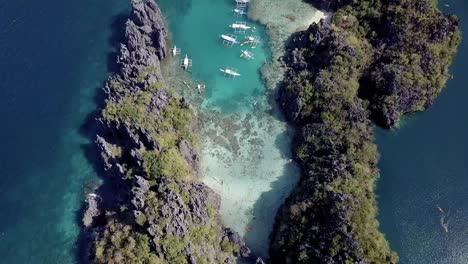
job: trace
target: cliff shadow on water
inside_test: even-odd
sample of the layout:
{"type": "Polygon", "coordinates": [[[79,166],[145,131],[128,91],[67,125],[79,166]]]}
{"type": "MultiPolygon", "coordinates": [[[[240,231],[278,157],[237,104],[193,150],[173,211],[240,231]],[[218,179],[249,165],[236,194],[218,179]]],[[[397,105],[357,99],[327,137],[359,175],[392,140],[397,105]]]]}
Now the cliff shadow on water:
{"type": "MultiPolygon", "coordinates": [[[[282,167],[280,175],[275,181],[269,183],[270,190],[262,193],[252,207],[252,215],[254,216],[247,225],[248,229],[244,236],[246,243],[254,253],[267,259],[269,258],[269,243],[276,216],[280,207],[291,193],[299,180],[300,174],[300,168],[293,153],[295,142],[296,127],[292,124],[288,124],[283,132],[277,135],[274,142],[275,147],[279,150],[282,157],[288,162],[282,167]],[[266,243],[261,238],[269,238],[266,243]]],[[[261,76],[266,87],[265,96],[269,107],[268,112],[275,120],[286,123],[287,119],[279,104],[280,94],[280,87],[284,85],[282,81],[278,82],[277,76],[276,78],[270,73],[278,70],[277,63],[281,63],[281,57],[277,58],[274,55],[278,55],[278,51],[273,52],[271,46],[274,41],[280,42],[280,40],[273,40],[271,34],[266,34],[263,36],[265,43],[264,48],[270,63],[266,63],[261,67],[260,72],[261,76]]],[[[285,42],[287,45],[293,37],[289,37],[285,42]]]]}
{"type": "MultiPolygon", "coordinates": [[[[95,142],[97,135],[102,133],[103,128],[98,121],[101,111],[105,106],[105,100],[106,96],[103,89],[107,81],[106,79],[100,86],[95,88],[95,94],[93,100],[96,107],[95,111],[89,113],[79,130],[80,134],[84,137],[89,139],[89,143],[81,145],[81,150],[93,168],[97,175],[101,181],[100,183],[94,182],[88,183],[82,195],[85,199],[89,194],[93,193],[102,198],[103,208],[109,207],[113,202],[113,185],[110,181],[109,177],[105,176],[104,164],[99,150],[95,142]]],[[[108,53],[106,61],[107,71],[110,75],[118,72],[118,66],[117,61],[118,55],[118,51],[120,44],[124,39],[124,28],[125,22],[129,19],[130,13],[126,11],[111,18],[109,22],[109,27],[112,33],[108,39],[109,44],[113,47],[112,51],[108,53]]],[[[89,235],[84,228],[80,228],[80,233],[77,241],[78,245],[75,251],[75,258],[78,263],[89,263],[88,257],[89,251],[89,235]]],[[[79,211],[76,212],[76,221],[79,226],[83,227],[83,218],[84,214],[87,209],[88,202],[83,202],[79,211]]]]}
{"type": "MultiPolygon", "coordinates": [[[[251,248],[255,255],[258,255],[268,259],[269,243],[262,240],[262,238],[270,238],[271,232],[273,228],[274,220],[277,212],[281,205],[290,194],[296,184],[291,184],[291,182],[297,183],[298,179],[299,171],[298,165],[290,159],[289,160],[290,162],[284,166],[280,176],[274,181],[270,183],[270,190],[261,194],[253,206],[252,211],[253,218],[249,222],[247,231],[244,236],[246,244],[251,248]]],[[[291,150],[292,138],[291,134],[295,132],[287,130],[280,134],[276,137],[275,144],[285,158],[288,158],[292,157],[291,150]]]]}

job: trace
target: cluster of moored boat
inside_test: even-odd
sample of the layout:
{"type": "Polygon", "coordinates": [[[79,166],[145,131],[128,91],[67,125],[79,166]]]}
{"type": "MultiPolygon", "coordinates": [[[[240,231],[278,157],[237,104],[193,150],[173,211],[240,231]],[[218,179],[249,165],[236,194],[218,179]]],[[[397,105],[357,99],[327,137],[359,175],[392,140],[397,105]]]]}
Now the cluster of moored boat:
{"type": "MultiPolygon", "coordinates": [[[[255,59],[252,52],[248,50],[248,46],[253,49],[261,42],[258,37],[253,35],[245,36],[243,41],[238,41],[238,36],[235,34],[245,34],[249,31],[256,33],[256,28],[250,26],[244,21],[237,21],[228,26],[234,30],[234,34],[229,33],[227,34],[223,34],[220,36],[222,40],[222,44],[227,47],[232,47],[236,45],[245,46],[247,47],[241,51],[240,57],[249,60],[255,59]]],[[[234,15],[241,18],[247,14],[247,5],[250,0],[235,0],[236,6],[233,10],[234,15]]],[[[227,77],[234,78],[242,75],[235,69],[231,67],[227,67],[219,70],[227,77]]],[[[189,70],[192,66],[192,60],[186,54],[184,59],[181,60],[180,65],[185,71],[189,70]]],[[[174,56],[181,55],[181,50],[175,46],[171,49],[171,54],[174,56]]],[[[197,87],[198,93],[206,86],[198,84],[197,87]]]]}
{"type": "MultiPolygon", "coordinates": [[[[259,38],[253,35],[248,36],[244,37],[244,41],[242,42],[238,41],[237,35],[233,34],[223,34],[219,37],[221,37],[223,45],[229,47],[239,44],[240,46],[249,45],[254,48],[260,43],[259,38]]],[[[228,26],[233,29],[234,33],[241,34],[245,34],[249,29],[252,33],[256,31],[255,27],[248,26],[245,21],[237,21],[228,26]]],[[[236,16],[241,17],[247,14],[247,5],[250,0],[233,0],[236,2],[236,6],[233,10],[233,12],[236,16]]],[[[236,69],[230,68],[227,68],[219,70],[227,76],[230,77],[236,77],[240,76],[236,69]]],[[[249,60],[254,59],[253,53],[247,49],[241,50],[240,57],[249,60]]]]}

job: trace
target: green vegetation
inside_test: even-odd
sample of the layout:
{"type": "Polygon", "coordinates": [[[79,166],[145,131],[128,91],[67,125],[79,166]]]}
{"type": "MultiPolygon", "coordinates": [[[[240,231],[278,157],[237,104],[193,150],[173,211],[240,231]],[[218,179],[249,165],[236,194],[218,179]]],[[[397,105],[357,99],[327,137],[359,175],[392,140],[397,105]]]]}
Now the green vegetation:
{"type": "Polygon", "coordinates": [[[373,51],[368,54],[374,57],[371,63],[365,66],[372,70],[366,71],[360,79],[361,85],[360,96],[369,101],[374,119],[380,124],[387,127],[392,127],[397,125],[402,114],[424,110],[431,105],[442,89],[449,76],[448,68],[456,52],[461,36],[458,26],[458,20],[455,16],[448,17],[440,13],[430,1],[420,1],[404,0],[397,4],[376,0],[367,0],[363,1],[354,1],[352,4],[339,9],[332,20],[336,26],[352,32],[359,38],[364,38],[373,45],[373,51]]]}
{"type": "Polygon", "coordinates": [[[182,239],[173,235],[169,235],[159,241],[162,247],[166,250],[167,250],[167,254],[166,257],[167,263],[182,264],[187,264],[188,262],[186,257],[184,253],[183,252],[189,241],[187,236],[183,239],[182,239]]]}
{"type": "Polygon", "coordinates": [[[168,177],[172,177],[179,180],[185,180],[191,172],[188,166],[186,161],[183,159],[175,148],[171,148],[162,151],[158,153],[153,151],[145,152],[143,156],[143,164],[144,170],[147,174],[149,178],[168,177]]]}
{"type": "Polygon", "coordinates": [[[204,243],[211,244],[216,242],[217,236],[216,232],[212,227],[206,226],[200,227],[193,226],[189,227],[189,235],[191,239],[191,241],[195,243],[196,244],[201,245],[204,243]]]}
{"type": "Polygon", "coordinates": [[[378,0],[338,1],[312,0],[315,5],[337,8],[332,25],[315,25],[291,40],[291,51],[284,60],[289,67],[280,95],[280,101],[288,116],[299,128],[296,150],[297,157],[303,167],[303,176],[300,183],[279,212],[270,250],[272,263],[373,263],[377,264],[398,263],[398,257],[390,249],[388,243],[378,229],[376,201],[374,191],[375,180],[378,175],[377,163],[378,156],[368,111],[378,123],[387,126],[396,126],[402,114],[426,109],[441,90],[448,76],[448,67],[456,50],[460,37],[456,19],[445,17],[428,2],[403,0],[398,3],[378,0]]]}
{"type": "MultiPolygon", "coordinates": [[[[193,112],[184,101],[174,96],[167,90],[159,88],[154,91],[141,91],[136,94],[126,95],[117,102],[112,101],[108,101],[105,108],[102,111],[103,118],[108,121],[120,121],[127,125],[132,126],[136,125],[149,132],[154,137],[163,137],[164,143],[172,143],[176,140],[169,141],[175,137],[191,139],[195,136],[190,134],[188,125],[193,117],[193,112]],[[158,106],[152,105],[152,98],[160,95],[171,98],[164,106],[161,112],[158,106]],[[163,134],[159,136],[158,131],[161,131],[163,134]]],[[[161,85],[156,82],[155,86],[161,85]]]]}
{"type": "Polygon", "coordinates": [[[150,251],[148,240],[148,236],[134,231],[132,230],[131,226],[121,224],[115,221],[108,222],[108,227],[96,244],[94,263],[105,264],[161,264],[165,263],[162,259],[158,258],[155,254],[150,251]]]}
{"type": "Polygon", "coordinates": [[[121,171],[122,183],[131,190],[129,200],[115,206],[107,215],[107,220],[95,244],[95,263],[120,263],[157,264],[161,263],[182,264],[189,263],[189,254],[196,258],[197,263],[225,263],[233,253],[229,248],[221,251],[221,227],[216,215],[216,210],[208,192],[193,186],[193,169],[180,153],[180,148],[193,148],[197,140],[190,127],[195,115],[184,99],[179,98],[158,82],[148,85],[147,81],[159,74],[157,70],[148,67],[128,84],[117,78],[111,79],[108,83],[111,95],[102,112],[102,121],[111,128],[115,142],[108,143],[102,157],[107,165],[119,164],[121,171]],[[180,225],[188,227],[184,232],[180,225]],[[126,89],[137,86],[141,89],[126,89]],[[134,175],[142,176],[143,180],[134,175]],[[208,216],[203,215],[204,210],[208,216]]]}
{"type": "MultiPolygon", "coordinates": [[[[157,234],[157,252],[162,251],[166,252],[165,257],[166,263],[178,263],[183,264],[188,263],[187,258],[184,252],[185,248],[190,247],[193,252],[199,252],[204,250],[202,249],[213,248],[216,250],[221,250],[220,235],[219,231],[220,227],[214,218],[210,217],[210,223],[202,223],[197,219],[186,219],[188,228],[187,234],[181,237],[166,233],[165,228],[173,222],[178,220],[162,215],[161,212],[166,210],[171,205],[163,204],[158,196],[155,192],[149,192],[145,199],[145,203],[147,206],[146,214],[148,222],[156,223],[157,227],[155,230],[157,234]]],[[[167,186],[171,190],[183,195],[185,187],[174,182],[170,182],[167,186]]],[[[201,263],[223,263],[224,259],[214,260],[202,255],[197,257],[201,263]]],[[[234,251],[225,251],[229,256],[234,251]]]]}
{"type": "Polygon", "coordinates": [[[132,14],[125,25],[125,37],[121,46],[117,64],[119,68],[115,75],[110,77],[104,89],[107,97],[99,121],[100,127],[96,142],[102,153],[105,173],[108,178],[100,190],[104,190],[98,210],[105,213],[93,218],[92,229],[86,230],[87,239],[94,242],[89,253],[93,254],[85,262],[98,263],[159,264],[165,263],[176,264],[198,263],[203,264],[230,263],[232,252],[222,252],[221,245],[224,233],[217,212],[219,204],[217,196],[204,185],[195,181],[198,158],[195,149],[197,138],[194,134],[196,116],[185,99],[177,96],[166,86],[159,65],[166,55],[165,45],[168,33],[159,9],[154,1],[132,1],[132,14]]]}
{"type": "Polygon", "coordinates": [[[223,240],[221,244],[221,249],[225,252],[231,254],[232,252],[239,253],[240,251],[240,250],[239,246],[235,245],[232,243],[226,240],[223,240]]]}
{"type": "MultiPolygon", "coordinates": [[[[160,82],[153,83],[155,84],[148,85],[146,89],[131,93],[124,94],[118,101],[107,101],[106,106],[102,111],[102,116],[105,121],[110,122],[118,122],[124,124],[134,131],[141,130],[148,134],[151,138],[158,146],[160,150],[149,149],[145,150],[143,156],[143,170],[147,174],[149,179],[155,179],[159,177],[172,177],[179,180],[186,180],[189,174],[193,174],[187,163],[180,155],[177,149],[178,143],[183,139],[187,140],[191,145],[196,145],[196,136],[191,132],[189,127],[193,117],[193,113],[184,100],[176,97],[168,89],[164,89],[160,82]],[[157,105],[153,102],[153,98],[167,98],[161,101],[157,105]]],[[[136,78],[139,81],[143,81],[147,75],[152,73],[156,70],[149,69],[136,78]]],[[[113,80],[111,87],[123,87],[123,84],[113,80]]],[[[120,147],[115,147],[118,157],[122,156],[120,147]]]]}

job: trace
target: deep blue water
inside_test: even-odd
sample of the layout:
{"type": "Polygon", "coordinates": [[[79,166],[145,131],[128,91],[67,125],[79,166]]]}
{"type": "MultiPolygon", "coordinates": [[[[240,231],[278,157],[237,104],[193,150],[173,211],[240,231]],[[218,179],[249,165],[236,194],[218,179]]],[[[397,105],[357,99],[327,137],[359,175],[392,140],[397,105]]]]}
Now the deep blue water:
{"type": "Polygon", "coordinates": [[[468,37],[466,33],[468,29],[468,3],[464,0],[438,2],[443,11],[456,14],[461,20],[461,26],[465,34],[457,56],[452,67],[453,79],[448,82],[447,86],[432,108],[425,112],[411,116],[405,120],[401,129],[391,132],[378,130],[377,141],[381,155],[380,165],[381,175],[378,185],[379,205],[381,228],[389,240],[392,247],[400,256],[402,264],[432,263],[437,264],[468,264],[468,106],[467,102],[468,98],[468,37]],[[441,221],[449,226],[447,233],[442,226],[441,221]]]}
{"type": "Polygon", "coordinates": [[[112,54],[112,28],[117,15],[128,12],[129,0],[87,0],[73,1],[51,0],[0,0],[0,113],[2,120],[0,135],[2,142],[0,152],[0,263],[73,263],[77,247],[78,226],[77,215],[87,184],[97,181],[95,173],[86,156],[93,147],[92,140],[86,135],[92,128],[86,125],[88,117],[96,108],[95,99],[108,73],[108,61],[114,61],[112,54]]]}

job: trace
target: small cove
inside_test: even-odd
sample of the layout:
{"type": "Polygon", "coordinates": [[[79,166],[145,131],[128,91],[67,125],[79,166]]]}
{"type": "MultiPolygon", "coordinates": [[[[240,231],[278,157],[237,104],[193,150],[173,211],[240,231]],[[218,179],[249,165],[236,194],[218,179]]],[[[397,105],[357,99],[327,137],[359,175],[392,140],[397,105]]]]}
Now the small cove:
{"type": "MultiPolygon", "coordinates": [[[[315,10],[309,6],[301,12],[306,15],[302,26],[292,22],[296,26],[284,29],[282,36],[273,36],[274,25],[266,23],[266,28],[245,18],[238,17],[232,11],[235,6],[234,1],[196,0],[181,0],[175,1],[163,0],[158,2],[168,23],[173,44],[182,49],[180,56],[170,60],[167,78],[179,91],[196,105],[200,117],[201,167],[202,181],[221,196],[221,216],[225,225],[234,229],[242,235],[255,254],[264,257],[268,257],[269,236],[277,210],[294,186],[299,177],[299,169],[292,161],[291,145],[294,132],[284,121],[278,107],[274,101],[274,92],[266,87],[260,71],[274,84],[281,75],[277,68],[263,65],[271,63],[271,52],[276,55],[286,37],[298,29],[304,29],[315,17],[315,10]],[[247,46],[226,47],[222,45],[220,34],[234,33],[229,25],[237,21],[245,21],[257,30],[237,35],[240,42],[244,41],[244,36],[255,35],[261,39],[261,43],[253,49],[247,46]],[[187,54],[193,61],[193,67],[190,74],[183,73],[178,66],[181,59],[187,54]],[[227,78],[218,70],[225,67],[235,67],[242,76],[234,79],[227,78]],[[255,60],[247,60],[240,58],[241,51],[247,49],[254,54],[255,60]],[[207,88],[201,95],[197,95],[194,88],[197,83],[206,84],[207,88]],[[182,84],[182,79],[186,80],[191,89],[182,84]],[[269,40],[266,33],[267,30],[274,38],[269,40]]],[[[261,16],[269,15],[271,20],[276,15],[291,22],[291,17],[279,12],[275,5],[271,6],[265,1],[258,0],[249,12],[261,16]]],[[[297,7],[297,3],[290,2],[290,7],[297,7]]],[[[282,10],[288,10],[293,13],[294,8],[282,10]]]]}

